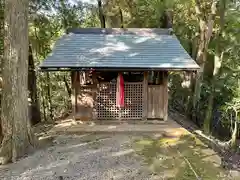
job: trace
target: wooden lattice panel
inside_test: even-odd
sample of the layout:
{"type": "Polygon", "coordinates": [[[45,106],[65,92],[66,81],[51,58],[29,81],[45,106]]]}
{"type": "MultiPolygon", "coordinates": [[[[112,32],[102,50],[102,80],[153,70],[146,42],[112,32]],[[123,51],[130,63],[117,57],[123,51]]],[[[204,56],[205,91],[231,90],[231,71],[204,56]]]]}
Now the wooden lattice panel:
{"type": "Polygon", "coordinates": [[[101,83],[100,86],[99,92],[97,98],[97,108],[96,106],[97,114],[97,118],[100,119],[117,119],[121,116],[121,118],[122,119],[142,119],[143,115],[143,84],[141,83],[125,83],[125,89],[124,87],[125,97],[125,108],[121,110],[121,115],[120,114],[120,112],[116,106],[116,83],[101,83]]]}
{"type": "Polygon", "coordinates": [[[118,119],[119,113],[118,115],[118,111],[116,107],[116,83],[104,83],[100,84],[99,92],[97,98],[97,108],[96,106],[97,112],[97,118],[105,120],[106,119],[118,119]]]}
{"type": "Polygon", "coordinates": [[[124,119],[142,119],[143,115],[143,84],[141,83],[125,83],[125,89],[124,87],[125,95],[125,107],[121,114],[121,118],[124,119]]]}

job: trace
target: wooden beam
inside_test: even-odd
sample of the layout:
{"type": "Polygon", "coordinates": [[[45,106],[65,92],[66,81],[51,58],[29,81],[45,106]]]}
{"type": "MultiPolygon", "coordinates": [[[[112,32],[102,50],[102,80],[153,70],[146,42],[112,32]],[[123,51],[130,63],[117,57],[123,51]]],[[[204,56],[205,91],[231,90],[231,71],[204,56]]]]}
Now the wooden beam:
{"type": "Polygon", "coordinates": [[[144,72],[143,87],[143,120],[147,120],[148,112],[148,72],[146,71],[144,72]]]}

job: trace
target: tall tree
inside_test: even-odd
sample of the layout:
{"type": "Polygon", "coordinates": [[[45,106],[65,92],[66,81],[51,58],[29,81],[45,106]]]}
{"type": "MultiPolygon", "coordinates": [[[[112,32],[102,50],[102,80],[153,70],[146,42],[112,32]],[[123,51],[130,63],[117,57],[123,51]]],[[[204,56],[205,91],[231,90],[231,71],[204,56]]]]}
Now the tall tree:
{"type": "Polygon", "coordinates": [[[103,28],[107,28],[106,27],[105,17],[103,13],[102,2],[101,0],[98,0],[98,6],[99,12],[99,16],[101,24],[102,29],[103,28]]]}
{"type": "Polygon", "coordinates": [[[16,159],[22,156],[26,153],[27,149],[33,146],[33,137],[31,132],[28,111],[28,75],[28,52],[29,48],[28,41],[28,12],[29,0],[5,0],[5,16],[4,25],[5,29],[4,44],[5,42],[4,51],[3,76],[2,105],[1,120],[2,124],[3,138],[0,151],[0,159],[2,164],[12,161],[16,161],[16,159]]]}
{"type": "Polygon", "coordinates": [[[50,120],[52,121],[54,120],[53,109],[52,103],[51,92],[51,81],[49,72],[46,72],[46,76],[47,84],[46,86],[47,90],[46,88],[47,94],[48,104],[50,116],[50,120]]]}
{"type": "Polygon", "coordinates": [[[217,2],[216,0],[212,0],[211,3],[210,10],[210,14],[208,11],[208,3],[204,2],[202,2],[199,0],[195,0],[195,7],[197,16],[199,21],[200,35],[200,40],[197,54],[196,61],[199,65],[201,70],[197,73],[193,98],[193,106],[194,110],[195,110],[200,97],[202,80],[203,80],[204,67],[207,60],[207,54],[208,48],[213,32],[215,18],[217,11],[217,2]]]}
{"type": "Polygon", "coordinates": [[[210,79],[211,85],[210,96],[209,94],[208,101],[208,107],[206,112],[206,116],[204,120],[204,128],[205,132],[209,133],[210,131],[210,125],[212,117],[213,107],[215,95],[216,87],[216,83],[220,69],[221,68],[223,59],[224,51],[222,47],[222,33],[224,29],[225,18],[226,6],[226,0],[221,0],[219,3],[219,29],[215,34],[215,53],[213,61],[215,61],[211,64],[213,64],[212,69],[210,69],[211,73],[210,79]]]}
{"type": "Polygon", "coordinates": [[[28,65],[28,83],[29,97],[30,103],[29,101],[30,107],[30,120],[32,125],[34,125],[40,122],[41,120],[40,108],[37,93],[36,75],[35,70],[34,59],[31,45],[29,45],[28,65]]]}
{"type": "MultiPolygon", "coordinates": [[[[2,95],[1,93],[2,89],[2,63],[3,59],[4,45],[4,38],[3,40],[4,34],[3,36],[4,32],[3,30],[4,28],[4,1],[2,0],[0,0],[0,100],[2,95]]],[[[2,129],[1,120],[0,122],[0,144],[2,140],[2,129]]],[[[1,100],[0,103],[1,105],[1,100]]]]}
{"type": "Polygon", "coordinates": [[[121,26],[120,24],[121,28],[124,28],[124,26],[123,13],[121,7],[119,5],[119,10],[120,18],[121,26]]]}
{"type": "MultiPolygon", "coordinates": [[[[197,0],[195,0],[195,7],[196,15],[198,19],[199,27],[199,40],[197,53],[196,58],[196,62],[200,65],[200,69],[196,74],[194,83],[194,91],[192,97],[192,109],[193,117],[196,117],[197,113],[199,110],[200,98],[202,87],[203,79],[205,71],[205,66],[207,61],[209,60],[208,57],[209,44],[210,44],[214,29],[215,22],[215,18],[217,13],[217,0],[213,0],[209,2],[205,1],[197,0]]],[[[207,125],[204,125],[204,131],[209,134],[209,129],[206,129],[207,125]]]]}

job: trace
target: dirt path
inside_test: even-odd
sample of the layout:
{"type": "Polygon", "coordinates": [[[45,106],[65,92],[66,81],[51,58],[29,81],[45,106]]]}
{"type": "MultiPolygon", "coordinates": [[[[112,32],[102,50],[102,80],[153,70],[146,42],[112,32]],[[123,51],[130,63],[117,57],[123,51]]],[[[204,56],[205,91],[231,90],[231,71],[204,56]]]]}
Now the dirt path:
{"type": "MultiPolygon", "coordinates": [[[[125,179],[148,180],[192,180],[196,179],[209,180],[227,180],[240,178],[231,176],[229,172],[221,168],[221,159],[214,151],[210,149],[194,136],[190,133],[173,136],[160,132],[151,132],[149,128],[149,131],[144,133],[139,131],[134,133],[113,132],[92,132],[76,135],[71,130],[71,134],[64,132],[55,136],[51,145],[27,157],[20,160],[14,164],[10,164],[5,166],[0,166],[0,179],[7,180],[36,180],[40,179],[45,180],[65,180],[69,179],[76,180],[120,180],[125,179]]],[[[143,126],[134,125],[136,129],[140,130],[143,126]]],[[[40,135],[47,138],[48,134],[42,135],[40,135]]],[[[51,132],[51,136],[55,135],[51,132]]],[[[152,125],[156,128],[157,125],[152,125]]],[[[72,130],[74,128],[67,128],[72,130]]]]}

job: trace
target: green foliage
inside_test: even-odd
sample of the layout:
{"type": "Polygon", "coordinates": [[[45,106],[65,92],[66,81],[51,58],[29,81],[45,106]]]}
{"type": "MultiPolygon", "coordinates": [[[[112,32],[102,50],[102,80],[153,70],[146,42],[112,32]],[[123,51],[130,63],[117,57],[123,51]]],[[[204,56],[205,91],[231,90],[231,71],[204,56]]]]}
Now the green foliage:
{"type": "MultiPolygon", "coordinates": [[[[49,0],[45,1],[41,0],[32,0],[30,3],[30,13],[29,30],[30,42],[33,48],[36,67],[42,62],[51,51],[54,44],[59,37],[65,33],[68,28],[87,27],[98,27],[100,23],[98,18],[98,14],[97,7],[93,5],[89,4],[84,4],[80,1],[54,0],[49,0]]],[[[70,111],[71,107],[70,100],[64,78],[65,77],[68,84],[71,88],[70,74],[66,72],[54,72],[49,73],[49,80],[45,72],[40,72],[36,68],[37,74],[38,97],[40,97],[41,110],[43,117],[42,119],[49,120],[57,118],[63,116],[70,111]]]]}

